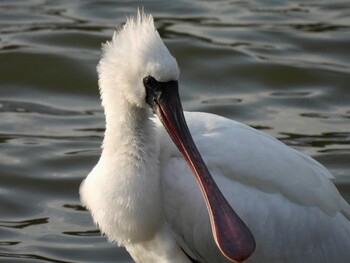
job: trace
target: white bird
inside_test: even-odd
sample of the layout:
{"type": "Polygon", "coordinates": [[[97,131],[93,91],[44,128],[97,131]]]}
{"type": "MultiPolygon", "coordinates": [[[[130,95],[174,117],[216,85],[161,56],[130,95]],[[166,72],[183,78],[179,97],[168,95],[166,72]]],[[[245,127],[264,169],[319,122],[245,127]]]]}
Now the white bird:
{"type": "Polygon", "coordinates": [[[272,262],[318,262],[341,263],[350,262],[350,206],[341,196],[331,181],[333,177],[323,166],[313,159],[289,147],[266,134],[240,123],[218,116],[206,113],[190,112],[183,113],[178,93],[179,69],[177,63],[163,43],[154,25],[152,16],[139,11],[137,17],[128,19],[125,25],[115,33],[112,40],[103,46],[103,55],[98,67],[100,93],[106,117],[106,127],[101,156],[97,164],[81,185],[80,190],[82,204],[90,210],[94,221],[111,242],[125,247],[135,261],[144,263],[207,262],[272,262]]]}

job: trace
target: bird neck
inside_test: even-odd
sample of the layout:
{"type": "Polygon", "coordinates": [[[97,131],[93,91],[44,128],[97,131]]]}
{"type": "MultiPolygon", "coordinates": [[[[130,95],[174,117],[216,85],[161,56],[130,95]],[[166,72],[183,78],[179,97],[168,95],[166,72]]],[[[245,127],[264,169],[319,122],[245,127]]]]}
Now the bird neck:
{"type": "Polygon", "coordinates": [[[121,222],[120,226],[110,222],[104,224],[106,227],[105,233],[109,233],[109,239],[116,241],[120,244],[124,244],[128,241],[132,241],[136,242],[149,239],[154,235],[161,221],[163,213],[161,183],[159,168],[159,148],[155,126],[151,118],[151,112],[147,109],[135,107],[124,101],[113,109],[105,108],[106,114],[106,130],[103,145],[103,149],[99,165],[105,168],[103,177],[108,178],[109,185],[104,190],[109,199],[104,201],[115,209],[112,218],[113,222],[121,222]],[[113,225],[113,230],[109,230],[109,224],[113,225]]]}
{"type": "Polygon", "coordinates": [[[112,162],[119,161],[115,165],[125,173],[129,170],[130,173],[144,174],[147,176],[158,176],[159,174],[158,168],[159,150],[159,145],[157,133],[154,122],[150,119],[152,115],[150,110],[132,105],[125,100],[122,101],[112,109],[105,108],[106,122],[106,128],[105,135],[102,147],[103,148],[101,156],[102,158],[112,162]],[[119,167],[123,164],[127,167],[119,167]]]}
{"type": "Polygon", "coordinates": [[[137,156],[141,159],[144,159],[144,156],[151,147],[153,151],[156,149],[154,141],[156,141],[154,123],[150,120],[151,114],[148,109],[140,108],[131,105],[127,102],[123,102],[113,108],[113,110],[105,109],[106,121],[106,129],[103,144],[103,154],[108,154],[108,156],[112,156],[116,154],[131,154],[137,156]]]}

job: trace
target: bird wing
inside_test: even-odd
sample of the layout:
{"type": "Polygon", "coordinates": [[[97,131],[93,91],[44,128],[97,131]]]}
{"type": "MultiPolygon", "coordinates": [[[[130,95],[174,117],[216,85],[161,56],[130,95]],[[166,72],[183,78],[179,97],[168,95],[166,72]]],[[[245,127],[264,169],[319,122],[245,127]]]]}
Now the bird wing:
{"type": "MultiPolygon", "coordinates": [[[[304,232],[311,226],[325,227],[336,233],[337,228],[328,227],[329,224],[338,224],[330,220],[341,220],[346,229],[344,238],[350,242],[350,225],[349,221],[350,209],[330,180],[333,177],[326,168],[313,159],[287,146],[271,136],[240,123],[221,117],[206,113],[186,112],[185,116],[196,145],[219,187],[232,206],[252,230],[258,244],[257,253],[267,253],[259,250],[268,250],[268,244],[264,245],[264,249],[259,248],[259,243],[263,242],[262,238],[269,238],[271,246],[270,251],[290,250],[294,251],[302,245],[296,237],[305,236],[304,232]],[[277,238],[276,230],[290,231],[277,238]],[[306,220],[309,224],[302,227],[297,225],[306,220]],[[282,246],[288,242],[287,248],[282,246]],[[282,222],[287,220],[288,224],[282,222]],[[333,219],[339,217],[343,219],[333,219]]],[[[209,219],[206,211],[205,204],[194,178],[190,170],[181,155],[162,128],[159,128],[161,143],[161,165],[163,180],[165,214],[169,223],[176,231],[177,238],[182,245],[184,250],[193,258],[205,262],[226,262],[214,244],[212,238],[209,219]]],[[[307,253],[311,248],[307,244],[312,244],[313,240],[327,234],[319,230],[315,230],[304,240],[305,244],[302,253],[307,253]]],[[[315,261],[325,257],[321,252],[315,261]]],[[[278,252],[272,252],[275,258],[279,257],[278,252]]],[[[157,125],[161,126],[156,119],[157,125]]]]}

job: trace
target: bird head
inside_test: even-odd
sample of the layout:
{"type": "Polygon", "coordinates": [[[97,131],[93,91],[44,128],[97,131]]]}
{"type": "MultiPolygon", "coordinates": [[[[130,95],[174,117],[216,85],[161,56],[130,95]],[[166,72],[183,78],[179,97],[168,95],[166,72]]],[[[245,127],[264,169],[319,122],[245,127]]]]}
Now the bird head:
{"type": "Polygon", "coordinates": [[[138,107],[148,107],[146,101],[146,91],[144,82],[145,78],[150,77],[158,82],[177,81],[179,76],[179,68],[175,59],[164,44],[158,32],[155,27],[153,17],[145,14],[139,10],[136,18],[129,18],[123,27],[115,32],[112,39],[103,45],[103,54],[98,67],[100,90],[103,103],[105,105],[107,100],[118,98],[128,102],[138,107]]]}

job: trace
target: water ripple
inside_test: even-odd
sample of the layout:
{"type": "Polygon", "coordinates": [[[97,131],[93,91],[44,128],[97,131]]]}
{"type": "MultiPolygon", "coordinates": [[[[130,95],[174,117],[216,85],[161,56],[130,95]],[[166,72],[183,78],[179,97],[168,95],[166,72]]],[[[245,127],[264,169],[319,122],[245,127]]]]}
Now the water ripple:
{"type": "MultiPolygon", "coordinates": [[[[104,130],[104,118],[98,95],[96,65],[101,54],[100,45],[110,38],[115,27],[123,24],[127,15],[134,14],[137,7],[141,5],[139,1],[84,1],[0,0],[0,146],[0,233],[0,262],[54,262],[61,263],[84,262],[132,262],[126,251],[108,243],[95,227],[89,213],[79,204],[79,184],[98,161],[104,130]]],[[[286,143],[312,156],[329,168],[336,178],[335,183],[346,199],[350,201],[350,132],[349,88],[350,78],[350,1],[318,1],[306,2],[282,1],[178,1],[142,1],[146,11],[154,14],[157,27],[166,44],[177,59],[181,69],[180,92],[186,109],[216,113],[248,124],[271,134],[286,143]]]]}
{"type": "Polygon", "coordinates": [[[49,219],[47,218],[36,218],[34,219],[27,220],[21,221],[16,221],[18,222],[12,221],[0,221],[0,227],[13,228],[15,228],[22,229],[30,226],[49,223],[49,219]]]}

